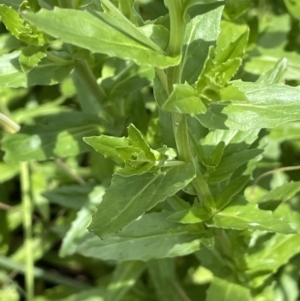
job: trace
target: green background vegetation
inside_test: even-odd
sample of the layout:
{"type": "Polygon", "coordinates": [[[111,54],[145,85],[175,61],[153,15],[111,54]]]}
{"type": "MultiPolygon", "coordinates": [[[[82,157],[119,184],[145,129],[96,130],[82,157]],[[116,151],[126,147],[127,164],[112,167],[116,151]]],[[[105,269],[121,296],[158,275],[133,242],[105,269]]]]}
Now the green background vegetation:
{"type": "Polygon", "coordinates": [[[0,0],[0,301],[32,300],[39,301],[200,301],[299,301],[300,241],[300,165],[300,1],[294,0],[202,0],[138,0],[134,1],[62,0],[0,0]]]}

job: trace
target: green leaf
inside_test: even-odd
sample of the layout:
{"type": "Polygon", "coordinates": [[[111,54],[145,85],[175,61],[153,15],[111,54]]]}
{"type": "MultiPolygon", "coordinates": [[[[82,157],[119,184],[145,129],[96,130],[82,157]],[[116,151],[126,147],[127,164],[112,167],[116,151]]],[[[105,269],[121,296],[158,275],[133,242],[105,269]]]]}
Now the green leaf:
{"type": "Polygon", "coordinates": [[[270,72],[270,70],[276,70],[280,65],[278,64],[286,64],[285,69],[281,71],[281,78],[283,77],[288,80],[298,80],[300,73],[300,68],[298,63],[299,59],[299,54],[295,52],[285,51],[279,48],[270,48],[270,49],[258,47],[256,55],[251,56],[249,60],[245,62],[245,71],[254,74],[259,75],[270,72]]]}
{"type": "Polygon", "coordinates": [[[120,137],[122,138],[103,135],[99,136],[93,137],[85,137],[83,138],[84,142],[91,146],[98,152],[102,154],[105,158],[109,158],[119,164],[123,163],[123,160],[120,158],[116,149],[118,147],[125,147],[129,145],[129,143],[126,137],[120,137]]]}
{"type": "Polygon", "coordinates": [[[65,298],[60,299],[59,301],[83,301],[81,300],[90,301],[105,301],[105,290],[103,289],[98,288],[95,288],[91,289],[84,289],[84,290],[73,294],[65,298]]]}
{"type": "Polygon", "coordinates": [[[23,1],[24,0],[1,0],[0,2],[1,4],[5,4],[6,6],[10,6],[16,10],[18,10],[19,7],[23,1]]]}
{"type": "Polygon", "coordinates": [[[154,164],[156,160],[155,154],[157,154],[151,149],[139,130],[131,123],[128,128],[128,138],[123,137],[121,138],[102,135],[98,137],[85,137],[84,141],[107,158],[110,158],[119,164],[125,163],[125,167],[117,172],[120,174],[127,175],[135,174],[139,174],[148,171],[154,164]]]}
{"type": "Polygon", "coordinates": [[[291,228],[289,220],[287,220],[285,216],[277,216],[270,211],[260,210],[256,204],[247,203],[243,197],[237,197],[231,204],[224,209],[218,212],[213,216],[212,220],[205,222],[210,226],[220,228],[242,230],[248,229],[249,230],[260,230],[270,232],[276,232],[284,234],[292,234],[296,232],[295,230],[291,228]]]}
{"type": "Polygon", "coordinates": [[[9,180],[18,174],[19,170],[19,166],[17,165],[5,164],[7,163],[0,162],[0,183],[3,183],[9,180]]]}
{"type": "Polygon", "coordinates": [[[207,160],[207,164],[214,167],[218,166],[220,163],[224,153],[225,145],[224,141],[220,141],[213,149],[208,159],[207,160]]]}
{"type": "Polygon", "coordinates": [[[170,147],[176,147],[175,139],[173,133],[172,121],[172,117],[171,113],[162,110],[161,108],[168,97],[167,88],[162,83],[157,74],[156,75],[154,79],[154,95],[156,102],[158,106],[158,112],[159,118],[158,122],[160,130],[160,136],[163,144],[165,144],[169,146],[170,147]]]}
{"type": "Polygon", "coordinates": [[[276,84],[284,83],[285,76],[287,71],[288,64],[288,60],[286,58],[282,58],[275,64],[273,68],[262,74],[256,82],[259,83],[272,84],[276,84]]]}
{"type": "Polygon", "coordinates": [[[10,7],[0,4],[0,14],[2,22],[3,22],[8,30],[17,38],[27,43],[37,45],[44,45],[46,41],[44,34],[38,31],[26,21],[22,19],[17,11],[10,7]]]}
{"type": "Polygon", "coordinates": [[[222,14],[223,6],[221,6],[201,15],[199,15],[194,18],[192,18],[186,26],[184,41],[184,45],[182,57],[182,82],[186,81],[190,84],[194,84],[198,77],[203,67],[203,63],[207,56],[209,47],[214,44],[220,32],[219,28],[222,14]]]}
{"type": "Polygon", "coordinates": [[[100,123],[98,118],[93,115],[84,114],[79,112],[67,112],[47,118],[47,123],[31,126],[26,126],[19,131],[18,133],[6,136],[3,141],[3,148],[6,152],[5,159],[12,162],[31,160],[45,160],[50,158],[74,156],[83,152],[88,151],[88,146],[81,140],[85,135],[98,134],[100,123]]]}
{"type": "Polygon", "coordinates": [[[65,65],[59,65],[51,61],[47,58],[42,59],[38,66],[32,69],[27,75],[23,72],[19,62],[20,51],[16,51],[11,53],[0,56],[0,87],[10,87],[14,88],[23,87],[29,87],[37,85],[53,85],[63,81],[70,73],[73,68],[73,64],[65,65]]]}
{"type": "Polygon", "coordinates": [[[155,157],[153,153],[152,154],[151,149],[150,147],[141,133],[133,124],[130,124],[128,128],[128,141],[134,146],[139,148],[145,153],[146,157],[153,161],[155,161],[155,157]]]}
{"type": "Polygon", "coordinates": [[[186,209],[179,211],[179,210],[168,217],[168,220],[173,222],[177,222],[183,224],[197,224],[209,219],[211,216],[204,207],[200,207],[196,202],[191,208],[186,209]]]}
{"type": "Polygon", "coordinates": [[[248,163],[250,160],[255,158],[263,152],[263,150],[259,149],[250,149],[248,150],[242,151],[238,153],[233,153],[233,154],[222,159],[220,163],[215,169],[215,170],[209,173],[209,177],[208,181],[212,183],[213,182],[217,182],[225,179],[229,177],[236,169],[244,164],[248,163]]]}
{"type": "Polygon", "coordinates": [[[48,199],[50,203],[56,204],[64,208],[76,210],[78,211],[87,203],[89,194],[93,191],[94,187],[90,185],[85,185],[81,186],[75,185],[67,185],[65,186],[61,186],[54,189],[43,192],[43,196],[48,199]]]}
{"type": "Polygon", "coordinates": [[[145,268],[145,264],[140,261],[125,261],[127,262],[122,262],[118,264],[115,270],[114,269],[113,277],[107,288],[105,296],[105,301],[116,301],[123,300],[124,295],[134,286],[137,280],[145,268]]]}
{"type": "MultiPolygon", "coordinates": [[[[126,32],[123,27],[129,27],[121,20],[119,20],[108,14],[99,12],[92,12],[56,8],[52,11],[42,10],[36,14],[28,13],[23,13],[24,18],[35,25],[40,29],[50,35],[61,39],[65,42],[87,49],[95,53],[104,53],[111,56],[116,56],[125,59],[130,59],[138,64],[165,68],[179,63],[179,57],[171,57],[164,55],[162,49],[160,52],[158,47],[152,48],[153,43],[141,33],[138,39],[131,37],[130,31],[126,32]],[[49,27],[49,20],[51,20],[51,26],[49,27]]],[[[131,23],[130,28],[135,28],[131,23]]]]}
{"type": "Polygon", "coordinates": [[[166,259],[152,260],[147,263],[147,268],[156,291],[156,293],[160,301],[183,301],[177,290],[174,289],[174,283],[176,283],[176,276],[175,263],[174,259],[166,259]]]}
{"type": "Polygon", "coordinates": [[[2,33],[0,36],[0,55],[2,55],[6,53],[9,53],[17,49],[21,46],[21,41],[18,40],[13,36],[9,33],[2,33]]]}
{"type": "Polygon", "coordinates": [[[250,247],[247,255],[246,256],[246,260],[248,268],[246,272],[248,276],[251,280],[251,284],[256,287],[262,284],[262,281],[264,281],[273,274],[277,272],[280,267],[285,265],[292,257],[299,253],[300,249],[300,236],[291,234],[289,235],[285,235],[276,233],[271,236],[270,235],[262,236],[257,242],[254,246],[250,247]],[[255,277],[260,276],[257,278],[255,277]]]}
{"type": "Polygon", "coordinates": [[[82,242],[77,251],[81,254],[85,256],[98,258],[104,260],[115,260],[119,261],[138,260],[147,261],[151,259],[173,257],[186,255],[198,250],[201,246],[202,239],[211,239],[206,233],[203,237],[201,228],[195,231],[194,226],[178,226],[178,224],[167,221],[169,213],[165,211],[160,213],[152,213],[144,215],[130,224],[122,231],[103,240],[96,236],[89,234],[82,242]]]}
{"type": "Polygon", "coordinates": [[[260,203],[277,200],[283,202],[290,199],[297,193],[300,191],[300,182],[295,182],[291,181],[291,182],[283,184],[283,185],[276,187],[269,192],[264,195],[259,201],[260,203]]]}
{"type": "Polygon", "coordinates": [[[17,123],[20,124],[20,123],[25,124],[33,124],[34,122],[34,118],[57,114],[68,111],[70,111],[70,109],[59,105],[62,103],[63,98],[58,98],[58,99],[51,102],[47,102],[42,104],[36,103],[32,103],[27,107],[14,110],[11,115],[13,120],[17,123]]]}
{"type": "Polygon", "coordinates": [[[231,282],[215,277],[214,277],[212,282],[207,292],[207,296],[206,301],[217,301],[215,300],[222,301],[251,301],[252,299],[250,292],[251,291],[247,288],[231,282]]]}
{"type": "Polygon", "coordinates": [[[226,157],[234,153],[238,153],[245,150],[249,149],[250,145],[254,143],[258,139],[259,130],[240,131],[236,130],[228,130],[213,130],[208,133],[203,140],[202,145],[206,155],[209,156],[214,146],[218,145],[222,140],[226,146],[223,153],[223,156],[226,157]]]}
{"type": "Polygon", "coordinates": [[[170,95],[162,107],[164,110],[175,113],[188,114],[192,115],[199,114],[204,114],[206,110],[206,106],[205,105],[197,94],[196,90],[186,83],[184,84],[175,84],[173,89],[170,95]]]}
{"type": "Polygon", "coordinates": [[[297,120],[297,122],[292,122],[281,125],[275,128],[270,131],[269,139],[273,141],[280,142],[286,141],[299,139],[300,137],[300,124],[297,120]]]}
{"type": "Polygon", "coordinates": [[[106,77],[102,80],[101,85],[106,92],[109,98],[119,98],[139,90],[143,87],[149,85],[154,76],[154,71],[152,67],[144,66],[139,66],[131,62],[122,60],[115,57],[107,59],[102,69],[102,77],[106,77]],[[116,69],[114,74],[109,74],[114,69],[116,69]],[[108,74],[105,74],[106,71],[108,74]]]}
{"type": "Polygon", "coordinates": [[[295,18],[299,20],[300,18],[300,2],[297,0],[284,0],[284,2],[290,14],[295,18]]]}
{"type": "Polygon", "coordinates": [[[20,65],[24,73],[27,73],[35,67],[36,67],[41,60],[41,59],[45,57],[46,55],[45,49],[43,47],[39,47],[32,45],[29,46],[25,48],[23,48],[19,58],[20,65]]]}
{"type": "Polygon", "coordinates": [[[207,95],[209,97],[211,93],[218,95],[218,90],[227,84],[237,71],[242,61],[241,59],[244,53],[248,39],[248,30],[246,26],[238,25],[226,21],[222,21],[221,26],[221,32],[218,38],[216,48],[210,48],[209,53],[201,73],[196,84],[196,88],[199,94],[207,95]]]}
{"type": "Polygon", "coordinates": [[[76,239],[82,236],[86,231],[87,226],[89,225],[91,221],[92,215],[96,209],[96,206],[99,205],[102,200],[102,197],[104,193],[104,187],[100,186],[96,186],[93,191],[89,194],[88,199],[80,209],[77,213],[76,217],[73,221],[70,228],[63,238],[62,244],[59,253],[59,257],[63,257],[71,255],[75,252],[77,247],[76,243],[76,239]]]}
{"type": "Polygon", "coordinates": [[[231,201],[233,197],[234,197],[242,191],[248,182],[250,177],[246,176],[242,176],[235,179],[229,183],[221,191],[221,192],[216,195],[215,200],[216,207],[217,209],[221,209],[228,205],[231,201]]]}
{"type": "Polygon", "coordinates": [[[96,98],[94,93],[90,93],[89,85],[85,82],[85,78],[78,72],[78,68],[77,67],[71,75],[77,93],[77,97],[76,98],[79,105],[83,113],[98,115],[102,110],[101,104],[97,98],[96,98]]]}
{"type": "Polygon", "coordinates": [[[299,89],[290,86],[279,84],[266,85],[260,83],[256,83],[236,81],[232,83],[232,86],[225,88],[220,92],[224,102],[216,102],[212,104],[205,115],[198,115],[200,122],[205,126],[209,128],[221,128],[219,129],[229,128],[244,131],[261,128],[272,128],[290,121],[300,120],[300,111],[299,107],[300,93],[299,89]],[[240,92],[246,98],[242,99],[240,92]],[[227,100],[231,102],[229,104],[225,102],[227,100]]]}
{"type": "Polygon", "coordinates": [[[167,197],[171,196],[191,182],[195,175],[193,164],[188,164],[172,168],[166,169],[156,174],[146,173],[136,176],[124,177],[117,175],[113,177],[111,185],[106,191],[103,200],[99,206],[90,226],[89,230],[102,238],[120,230],[160,202],[164,201],[167,197]]]}
{"type": "Polygon", "coordinates": [[[18,58],[20,54],[20,51],[16,51],[11,53],[2,55],[0,58],[0,86],[3,87],[26,87],[26,84],[27,80],[25,75],[22,71],[18,61],[18,58]]]}

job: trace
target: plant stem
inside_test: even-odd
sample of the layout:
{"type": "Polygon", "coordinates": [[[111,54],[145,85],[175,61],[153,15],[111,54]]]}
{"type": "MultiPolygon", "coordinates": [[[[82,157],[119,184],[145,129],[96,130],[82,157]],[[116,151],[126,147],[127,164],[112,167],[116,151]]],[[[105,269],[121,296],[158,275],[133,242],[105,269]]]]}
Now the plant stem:
{"type": "Polygon", "coordinates": [[[98,103],[103,103],[103,101],[107,96],[104,90],[98,85],[95,77],[90,67],[86,61],[84,60],[76,60],[75,63],[75,68],[76,72],[80,75],[83,81],[87,84],[95,98],[100,102],[98,103]]]}
{"type": "MultiPolygon", "coordinates": [[[[193,181],[193,185],[197,193],[199,201],[205,202],[204,201],[205,196],[210,195],[210,191],[208,185],[202,175],[197,163],[194,158],[189,135],[187,115],[184,114],[172,113],[172,119],[174,135],[180,160],[187,162],[193,162],[196,170],[196,177],[193,181]]],[[[170,29],[169,52],[170,56],[180,55],[182,51],[185,29],[185,22],[183,18],[184,11],[182,1],[167,0],[164,1],[169,10],[170,22],[170,29]]],[[[167,93],[170,94],[173,89],[173,85],[177,83],[181,84],[181,64],[177,65],[179,66],[171,67],[167,70],[167,84],[168,88],[167,93]]],[[[157,72],[157,74],[164,86],[165,86],[165,82],[163,74],[157,72]]]]}
{"type": "MultiPolygon", "coordinates": [[[[181,1],[176,1],[176,5],[173,0],[166,0],[165,2],[169,10],[170,22],[169,54],[171,56],[179,55],[182,51],[185,27],[185,23],[183,19],[183,10],[181,1]]],[[[180,159],[186,162],[190,162],[193,160],[188,133],[187,115],[174,113],[173,112],[172,117],[173,129],[178,152],[180,159]]],[[[181,83],[181,65],[179,64],[178,66],[170,67],[167,71],[168,92],[171,93],[173,89],[173,85],[177,83],[181,83]]]]}
{"type": "Polygon", "coordinates": [[[34,295],[34,276],[33,272],[34,266],[33,250],[32,237],[32,218],[31,220],[32,207],[30,193],[30,188],[29,169],[28,162],[22,162],[20,167],[21,183],[22,196],[23,214],[23,226],[25,234],[26,263],[25,279],[25,283],[27,296],[27,301],[33,301],[34,295]]]}

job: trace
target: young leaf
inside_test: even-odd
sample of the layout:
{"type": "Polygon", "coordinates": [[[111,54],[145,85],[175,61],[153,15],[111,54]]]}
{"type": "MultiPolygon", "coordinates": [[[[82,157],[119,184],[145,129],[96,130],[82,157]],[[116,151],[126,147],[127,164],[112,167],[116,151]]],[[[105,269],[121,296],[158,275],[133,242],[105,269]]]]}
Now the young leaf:
{"type": "Polygon", "coordinates": [[[199,94],[207,95],[208,97],[212,92],[217,95],[220,88],[226,85],[237,71],[242,61],[241,59],[245,50],[248,38],[248,31],[246,26],[240,26],[229,22],[223,21],[221,24],[221,32],[218,38],[216,49],[210,48],[209,54],[196,84],[196,88],[199,94]]]}
{"type": "Polygon", "coordinates": [[[82,255],[97,258],[104,260],[115,260],[119,261],[138,260],[147,261],[151,259],[173,257],[186,255],[198,250],[201,246],[201,241],[211,240],[208,234],[202,235],[202,230],[195,231],[194,226],[184,226],[173,223],[166,220],[169,214],[168,212],[164,211],[165,212],[145,214],[141,218],[136,220],[129,225],[122,231],[103,240],[98,237],[91,234],[82,239],[82,242],[77,251],[82,255]]]}
{"type": "Polygon", "coordinates": [[[91,137],[85,137],[83,138],[84,142],[91,146],[98,152],[102,154],[105,158],[109,158],[119,164],[123,163],[123,161],[119,156],[117,151],[116,150],[117,147],[124,147],[129,146],[129,143],[126,137],[120,137],[122,138],[103,135],[99,136],[91,137]]]}
{"type": "Polygon", "coordinates": [[[18,133],[6,136],[3,140],[3,148],[6,152],[5,159],[12,162],[31,160],[45,160],[51,158],[73,156],[83,152],[88,151],[88,147],[82,140],[83,136],[87,135],[98,134],[100,123],[98,118],[93,115],[84,114],[79,112],[67,112],[47,118],[48,124],[43,124],[32,126],[26,126],[19,131],[18,133]]]}
{"type": "Polygon", "coordinates": [[[213,217],[211,221],[207,221],[206,224],[210,226],[220,228],[242,230],[246,229],[253,230],[260,230],[270,232],[275,232],[285,234],[290,234],[297,233],[297,231],[291,228],[289,220],[287,220],[285,216],[278,216],[274,215],[271,211],[260,210],[256,204],[247,203],[243,197],[237,197],[231,204],[222,210],[216,213],[213,217]]]}
{"type": "Polygon", "coordinates": [[[207,56],[209,47],[214,44],[219,34],[220,30],[219,28],[222,14],[223,6],[220,6],[204,14],[196,16],[195,18],[192,18],[186,26],[184,41],[184,45],[182,57],[182,82],[186,81],[190,84],[194,84],[198,77],[203,67],[203,63],[207,56]]]}
{"type": "Polygon", "coordinates": [[[197,94],[195,89],[190,86],[186,83],[184,84],[175,84],[173,89],[169,97],[165,102],[161,109],[163,109],[170,112],[177,113],[194,115],[199,114],[204,114],[206,110],[206,106],[201,99],[197,94]]]}
{"type": "Polygon", "coordinates": [[[62,39],[64,42],[84,48],[96,53],[103,53],[112,56],[116,56],[125,59],[130,59],[138,64],[163,68],[179,64],[179,57],[171,57],[164,55],[162,50],[154,49],[149,46],[149,39],[147,44],[140,40],[132,37],[123,30],[124,22],[116,19],[112,16],[108,14],[99,12],[90,12],[77,10],[61,9],[56,7],[53,11],[43,10],[35,14],[31,13],[23,13],[23,17],[51,36],[62,39]],[[51,19],[51,27],[48,26],[51,19]]]}
{"type": "Polygon", "coordinates": [[[172,168],[167,169],[156,174],[146,173],[136,176],[124,177],[117,175],[113,177],[111,185],[106,191],[103,200],[99,206],[90,226],[89,230],[102,238],[120,230],[160,202],[164,201],[168,197],[173,195],[178,191],[186,186],[195,176],[195,171],[192,163],[172,168]]]}
{"type": "Polygon", "coordinates": [[[27,43],[37,45],[44,45],[46,41],[44,34],[36,30],[36,29],[23,19],[22,19],[17,11],[10,7],[0,4],[0,14],[2,22],[3,22],[8,30],[17,38],[27,43]]]}

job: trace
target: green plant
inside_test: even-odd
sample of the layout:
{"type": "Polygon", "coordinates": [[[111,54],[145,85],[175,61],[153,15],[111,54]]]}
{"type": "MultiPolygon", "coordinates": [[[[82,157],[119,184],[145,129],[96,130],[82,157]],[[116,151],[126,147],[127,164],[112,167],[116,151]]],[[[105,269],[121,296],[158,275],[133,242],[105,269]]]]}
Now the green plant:
{"type": "Polygon", "coordinates": [[[299,33],[293,23],[298,16],[291,1],[279,1],[277,5],[263,1],[173,0],[156,1],[90,0],[65,1],[55,0],[0,1],[0,16],[4,25],[1,36],[0,77],[0,122],[3,126],[2,140],[3,160],[0,164],[0,182],[9,184],[0,186],[3,202],[11,206],[7,212],[0,211],[4,217],[1,235],[0,278],[3,284],[1,294],[8,300],[18,300],[23,289],[8,281],[7,270],[19,270],[25,273],[27,300],[35,300],[179,300],[239,300],[297,300],[300,241],[299,193],[300,187],[296,154],[294,160],[280,146],[290,147],[294,155],[298,146],[300,112],[299,67],[295,62],[299,60],[298,45],[291,35],[299,33]],[[44,261],[60,270],[65,267],[93,279],[94,285],[51,273],[34,267],[34,261],[44,261]],[[20,171],[22,209],[11,198],[16,184],[15,177],[20,171]],[[38,281],[34,291],[34,277],[61,285],[42,294],[38,281]],[[23,222],[24,244],[16,247],[11,234],[23,222]],[[58,252],[55,246],[62,241],[58,252]],[[295,171],[288,178],[287,171],[295,171]]]}

